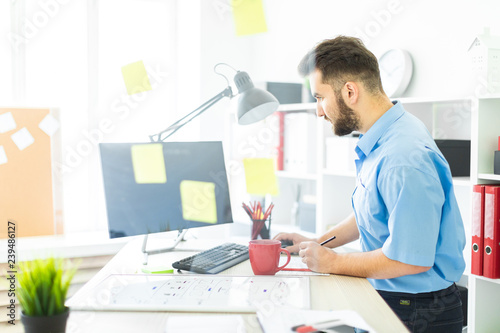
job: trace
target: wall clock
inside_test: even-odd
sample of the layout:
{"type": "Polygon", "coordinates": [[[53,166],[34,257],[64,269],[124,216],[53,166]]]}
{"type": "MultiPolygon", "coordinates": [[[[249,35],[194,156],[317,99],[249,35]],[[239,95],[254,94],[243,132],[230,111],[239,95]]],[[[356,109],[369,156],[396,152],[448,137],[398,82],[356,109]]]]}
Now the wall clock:
{"type": "Polygon", "coordinates": [[[390,97],[400,97],[406,89],[411,80],[413,69],[413,63],[409,52],[401,49],[392,49],[385,52],[378,60],[383,88],[386,94],[390,97]]]}

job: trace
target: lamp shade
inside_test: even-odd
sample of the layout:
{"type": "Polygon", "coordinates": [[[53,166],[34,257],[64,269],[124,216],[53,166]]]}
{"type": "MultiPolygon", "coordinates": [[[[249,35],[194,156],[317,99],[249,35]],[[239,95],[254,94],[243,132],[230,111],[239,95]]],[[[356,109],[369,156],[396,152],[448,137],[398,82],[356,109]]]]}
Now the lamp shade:
{"type": "Polygon", "coordinates": [[[279,106],[278,100],[269,92],[255,87],[247,72],[238,72],[235,76],[234,81],[238,90],[239,94],[237,105],[238,109],[237,111],[238,123],[241,125],[245,125],[260,121],[276,111],[279,106]]]}

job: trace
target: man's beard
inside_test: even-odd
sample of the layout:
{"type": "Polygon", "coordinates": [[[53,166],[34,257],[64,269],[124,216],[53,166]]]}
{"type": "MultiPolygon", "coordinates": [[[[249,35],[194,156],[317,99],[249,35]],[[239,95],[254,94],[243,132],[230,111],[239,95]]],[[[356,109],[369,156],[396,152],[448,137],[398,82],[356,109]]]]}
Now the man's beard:
{"type": "Polygon", "coordinates": [[[337,100],[338,116],[334,121],[328,119],[332,124],[332,129],[335,135],[340,136],[348,135],[354,131],[359,130],[360,124],[359,117],[355,114],[354,110],[348,107],[343,100],[339,92],[337,100]]]}

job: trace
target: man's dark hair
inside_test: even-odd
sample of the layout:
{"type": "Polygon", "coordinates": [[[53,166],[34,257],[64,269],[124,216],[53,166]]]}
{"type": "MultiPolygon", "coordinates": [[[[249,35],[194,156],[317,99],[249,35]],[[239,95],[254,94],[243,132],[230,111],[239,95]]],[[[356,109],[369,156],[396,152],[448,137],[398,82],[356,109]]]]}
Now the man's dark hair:
{"type": "Polygon", "coordinates": [[[330,84],[337,92],[347,81],[358,81],[362,82],[367,90],[373,94],[378,94],[383,91],[377,59],[373,53],[367,49],[361,40],[355,37],[339,36],[333,39],[328,39],[321,42],[305,55],[298,66],[299,75],[307,76],[317,69],[322,73],[323,83],[330,84]]]}

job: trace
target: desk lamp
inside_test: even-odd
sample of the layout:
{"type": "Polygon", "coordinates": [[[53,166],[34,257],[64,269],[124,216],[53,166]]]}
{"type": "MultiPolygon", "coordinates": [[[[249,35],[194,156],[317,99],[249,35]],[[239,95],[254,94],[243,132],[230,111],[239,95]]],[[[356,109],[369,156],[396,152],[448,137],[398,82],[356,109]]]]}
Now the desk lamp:
{"type": "Polygon", "coordinates": [[[278,100],[269,92],[255,87],[250,77],[246,72],[238,71],[232,67],[224,63],[219,63],[214,66],[215,73],[224,77],[227,83],[227,87],[221,92],[207,101],[185,116],[175,122],[164,130],[149,137],[152,142],[160,142],[164,141],[185,125],[208,109],[213,105],[225,97],[234,98],[232,97],[239,96],[237,104],[237,116],[239,125],[245,125],[257,122],[265,118],[276,111],[279,105],[278,100]],[[231,88],[227,77],[217,71],[217,67],[221,65],[228,66],[236,72],[233,80],[238,90],[238,94],[234,95],[231,88]]]}
{"type": "MultiPolygon", "coordinates": [[[[238,71],[232,67],[224,63],[219,63],[214,66],[215,73],[224,77],[227,83],[227,87],[218,94],[207,101],[191,112],[175,122],[164,130],[156,134],[149,136],[152,142],[163,142],[185,125],[208,109],[213,105],[225,97],[232,98],[239,95],[237,106],[237,116],[239,125],[245,125],[257,122],[265,118],[276,111],[279,105],[278,100],[270,93],[261,89],[255,88],[251,79],[246,72],[238,71]],[[217,71],[217,67],[221,65],[228,66],[236,72],[233,80],[238,90],[238,94],[234,95],[231,88],[227,77],[217,71]]],[[[183,238],[188,229],[180,230],[178,235],[174,242],[173,246],[166,248],[155,250],[146,251],[148,234],[145,235],[142,246],[142,251],[144,255],[144,264],[147,264],[148,255],[152,255],[173,249],[183,238]]]]}

